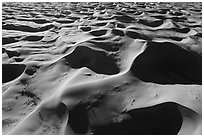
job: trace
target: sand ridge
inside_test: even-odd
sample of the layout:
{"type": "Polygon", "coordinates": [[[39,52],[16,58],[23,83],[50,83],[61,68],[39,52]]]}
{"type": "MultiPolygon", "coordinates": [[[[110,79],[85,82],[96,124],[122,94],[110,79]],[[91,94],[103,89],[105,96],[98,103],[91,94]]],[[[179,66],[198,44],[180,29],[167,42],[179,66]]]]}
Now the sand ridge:
{"type": "Polygon", "coordinates": [[[11,3],[5,1],[2,5],[2,117],[2,134],[65,134],[122,135],[127,134],[144,135],[201,134],[202,100],[202,18],[201,13],[202,3],[197,2],[191,3],[186,3],[114,2],[51,2],[35,3],[17,2],[11,3]]]}

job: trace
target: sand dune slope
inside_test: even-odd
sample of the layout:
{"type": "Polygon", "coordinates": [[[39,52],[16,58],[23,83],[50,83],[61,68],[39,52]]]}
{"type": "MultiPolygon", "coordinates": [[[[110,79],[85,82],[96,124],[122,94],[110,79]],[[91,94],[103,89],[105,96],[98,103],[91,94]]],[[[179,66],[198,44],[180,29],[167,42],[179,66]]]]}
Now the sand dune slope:
{"type": "Polygon", "coordinates": [[[71,2],[67,3],[55,2],[49,3],[3,2],[2,7],[2,130],[3,134],[41,134],[46,135],[50,134],[89,135],[179,135],[201,134],[202,118],[202,19],[201,13],[202,3],[196,2],[192,3],[136,2],[71,2]]]}

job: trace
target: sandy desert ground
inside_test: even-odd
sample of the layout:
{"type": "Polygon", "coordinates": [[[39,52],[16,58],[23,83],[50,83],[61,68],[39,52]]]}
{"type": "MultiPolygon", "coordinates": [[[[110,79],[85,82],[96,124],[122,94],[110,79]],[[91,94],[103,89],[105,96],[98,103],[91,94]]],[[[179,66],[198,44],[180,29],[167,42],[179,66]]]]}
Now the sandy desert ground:
{"type": "Polygon", "coordinates": [[[176,3],[140,2],[136,3],[130,2],[84,2],[79,3],[75,2],[63,3],[58,2],[34,3],[27,3],[3,2],[2,7],[2,134],[60,134],[121,135],[130,134],[141,135],[201,134],[202,114],[202,18],[202,3],[176,3]]]}

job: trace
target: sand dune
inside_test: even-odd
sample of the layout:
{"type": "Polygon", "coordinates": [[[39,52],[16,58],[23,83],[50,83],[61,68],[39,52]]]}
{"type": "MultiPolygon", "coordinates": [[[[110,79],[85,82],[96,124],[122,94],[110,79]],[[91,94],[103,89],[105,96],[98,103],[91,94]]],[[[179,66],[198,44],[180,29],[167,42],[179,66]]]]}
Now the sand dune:
{"type": "Polygon", "coordinates": [[[59,2],[39,2],[33,3],[19,2],[2,2],[2,134],[43,134],[96,135],[183,135],[201,134],[202,116],[202,23],[201,11],[202,3],[195,2],[191,3],[137,2],[71,2],[67,3],[59,2]]]}

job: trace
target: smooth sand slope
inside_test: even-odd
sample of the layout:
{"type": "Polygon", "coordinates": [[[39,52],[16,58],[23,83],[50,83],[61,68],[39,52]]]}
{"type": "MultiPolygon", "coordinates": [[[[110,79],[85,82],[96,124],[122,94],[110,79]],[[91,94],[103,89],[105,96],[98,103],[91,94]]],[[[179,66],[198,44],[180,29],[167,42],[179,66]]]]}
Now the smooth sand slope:
{"type": "Polygon", "coordinates": [[[202,108],[202,23],[201,13],[202,3],[124,3],[120,2],[108,3],[97,2],[87,3],[20,3],[2,3],[2,80],[3,84],[2,91],[2,134],[81,134],[104,135],[152,135],[201,134],[202,108]]]}

